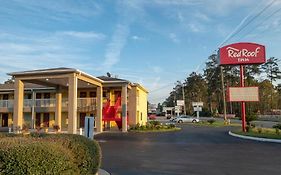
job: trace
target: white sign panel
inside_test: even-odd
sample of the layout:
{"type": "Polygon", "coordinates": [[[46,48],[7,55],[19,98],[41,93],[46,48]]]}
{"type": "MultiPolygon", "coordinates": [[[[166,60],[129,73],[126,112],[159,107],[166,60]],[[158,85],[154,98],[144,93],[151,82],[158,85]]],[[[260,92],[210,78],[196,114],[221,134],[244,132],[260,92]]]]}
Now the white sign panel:
{"type": "Polygon", "coordinates": [[[240,101],[249,102],[255,102],[259,101],[259,91],[258,87],[229,87],[228,90],[228,101],[231,102],[242,102],[240,101]]]}
{"type": "Polygon", "coordinates": [[[177,106],[184,106],[184,100],[177,100],[177,106]]]}
{"type": "Polygon", "coordinates": [[[203,106],[203,102],[192,102],[192,105],[193,107],[200,106],[202,107],[203,106]]]}
{"type": "Polygon", "coordinates": [[[202,111],[202,107],[194,107],[194,111],[202,111]]]}

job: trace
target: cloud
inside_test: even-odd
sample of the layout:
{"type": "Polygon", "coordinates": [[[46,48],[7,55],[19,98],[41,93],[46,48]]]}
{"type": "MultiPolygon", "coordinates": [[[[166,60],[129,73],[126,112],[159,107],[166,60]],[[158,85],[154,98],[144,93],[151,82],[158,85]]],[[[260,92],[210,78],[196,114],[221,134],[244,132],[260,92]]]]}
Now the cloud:
{"type": "Polygon", "coordinates": [[[105,55],[105,59],[103,63],[104,69],[109,71],[113,65],[114,65],[119,62],[121,52],[125,45],[127,41],[127,37],[129,36],[129,28],[128,24],[118,24],[114,33],[111,41],[107,46],[106,52],[105,55]]]}
{"type": "Polygon", "coordinates": [[[145,38],[140,36],[134,35],[130,38],[133,40],[138,41],[142,41],[147,40],[145,38]]]}
{"type": "Polygon", "coordinates": [[[205,14],[201,12],[196,12],[194,15],[194,17],[203,21],[204,21],[208,22],[212,20],[205,14]]]}
{"type": "Polygon", "coordinates": [[[58,35],[64,35],[77,38],[84,39],[96,39],[101,40],[105,38],[106,36],[104,34],[95,32],[93,31],[86,32],[74,31],[60,31],[62,32],[57,32],[58,35]]]}
{"type": "Polygon", "coordinates": [[[171,33],[170,32],[169,37],[174,43],[179,43],[180,41],[175,33],[171,33]]]}
{"type": "Polygon", "coordinates": [[[197,5],[202,3],[202,1],[198,0],[153,0],[153,2],[159,5],[167,5],[169,6],[173,5],[180,6],[184,6],[197,5]]]}

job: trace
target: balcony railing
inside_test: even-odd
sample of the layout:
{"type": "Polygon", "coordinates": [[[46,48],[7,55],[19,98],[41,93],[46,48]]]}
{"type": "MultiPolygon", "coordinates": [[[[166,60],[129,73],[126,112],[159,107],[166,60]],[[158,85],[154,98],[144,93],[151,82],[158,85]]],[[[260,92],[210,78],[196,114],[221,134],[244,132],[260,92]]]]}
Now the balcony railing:
{"type": "Polygon", "coordinates": [[[13,108],[14,102],[14,100],[0,100],[0,108],[13,108]]]}
{"type": "Polygon", "coordinates": [[[91,106],[95,106],[96,104],[96,98],[78,98],[77,101],[77,107],[82,107],[91,106]]]}
{"type": "MultiPolygon", "coordinates": [[[[56,105],[56,99],[35,99],[34,103],[34,107],[55,107],[56,105]]],[[[96,104],[96,98],[78,98],[77,101],[77,105],[78,109],[80,107],[95,106],[96,104]]],[[[0,100],[0,108],[13,108],[14,104],[14,100],[0,100]]],[[[24,99],[24,107],[32,107],[33,105],[33,100],[31,99],[24,99]]],[[[63,98],[62,101],[62,107],[67,107],[68,105],[68,100],[67,98],[63,98]]]]}

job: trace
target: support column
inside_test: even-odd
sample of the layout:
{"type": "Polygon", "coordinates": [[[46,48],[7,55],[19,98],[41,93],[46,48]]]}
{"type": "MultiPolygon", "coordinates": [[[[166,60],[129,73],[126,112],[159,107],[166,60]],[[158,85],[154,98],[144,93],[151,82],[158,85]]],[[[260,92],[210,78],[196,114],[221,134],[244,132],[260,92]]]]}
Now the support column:
{"type": "Polygon", "coordinates": [[[97,87],[97,108],[96,112],[97,111],[95,120],[96,126],[96,131],[99,133],[103,131],[102,126],[102,115],[103,99],[103,88],[101,87],[97,87]]]}
{"type": "Polygon", "coordinates": [[[61,124],[62,108],[62,94],[61,92],[57,92],[56,95],[56,101],[55,116],[55,125],[58,125],[61,130],[61,124]]]}
{"type": "Polygon", "coordinates": [[[122,132],[127,132],[127,85],[123,85],[125,86],[122,86],[122,95],[121,93],[122,101],[121,103],[122,107],[122,132]]]}
{"type": "Polygon", "coordinates": [[[20,127],[20,129],[22,128],[23,120],[23,108],[24,90],[24,84],[20,79],[16,78],[14,88],[15,88],[14,93],[14,101],[13,118],[13,128],[16,129],[16,127],[20,127]]]}
{"type": "Polygon", "coordinates": [[[36,98],[36,94],[33,88],[32,93],[32,100],[31,115],[32,119],[30,120],[32,120],[31,124],[32,124],[31,128],[34,129],[35,129],[35,106],[36,100],[35,102],[36,98]]]}
{"type": "Polygon", "coordinates": [[[77,128],[77,79],[76,74],[72,74],[69,78],[68,96],[68,133],[76,134],[77,128]]]}

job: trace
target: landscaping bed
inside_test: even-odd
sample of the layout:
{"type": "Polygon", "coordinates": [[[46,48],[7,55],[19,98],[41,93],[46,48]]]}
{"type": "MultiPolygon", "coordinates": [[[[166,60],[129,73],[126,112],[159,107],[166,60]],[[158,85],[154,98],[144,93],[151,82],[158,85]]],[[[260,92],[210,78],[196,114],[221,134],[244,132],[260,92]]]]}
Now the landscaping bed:
{"type": "Polygon", "coordinates": [[[199,126],[204,126],[217,127],[232,126],[241,126],[241,124],[236,123],[232,123],[228,124],[230,123],[226,123],[223,121],[218,121],[214,119],[209,119],[206,121],[201,121],[197,123],[194,123],[199,126]]]}
{"type": "Polygon", "coordinates": [[[96,174],[101,164],[101,151],[98,143],[79,135],[65,134],[45,134],[31,133],[26,135],[20,134],[6,134],[0,133],[0,174],[96,174]]]}
{"type": "Polygon", "coordinates": [[[130,128],[129,131],[130,132],[161,132],[178,131],[182,129],[175,126],[177,125],[173,124],[168,124],[164,125],[162,124],[158,121],[150,121],[145,125],[141,125],[137,124],[137,125],[130,128]]]}

